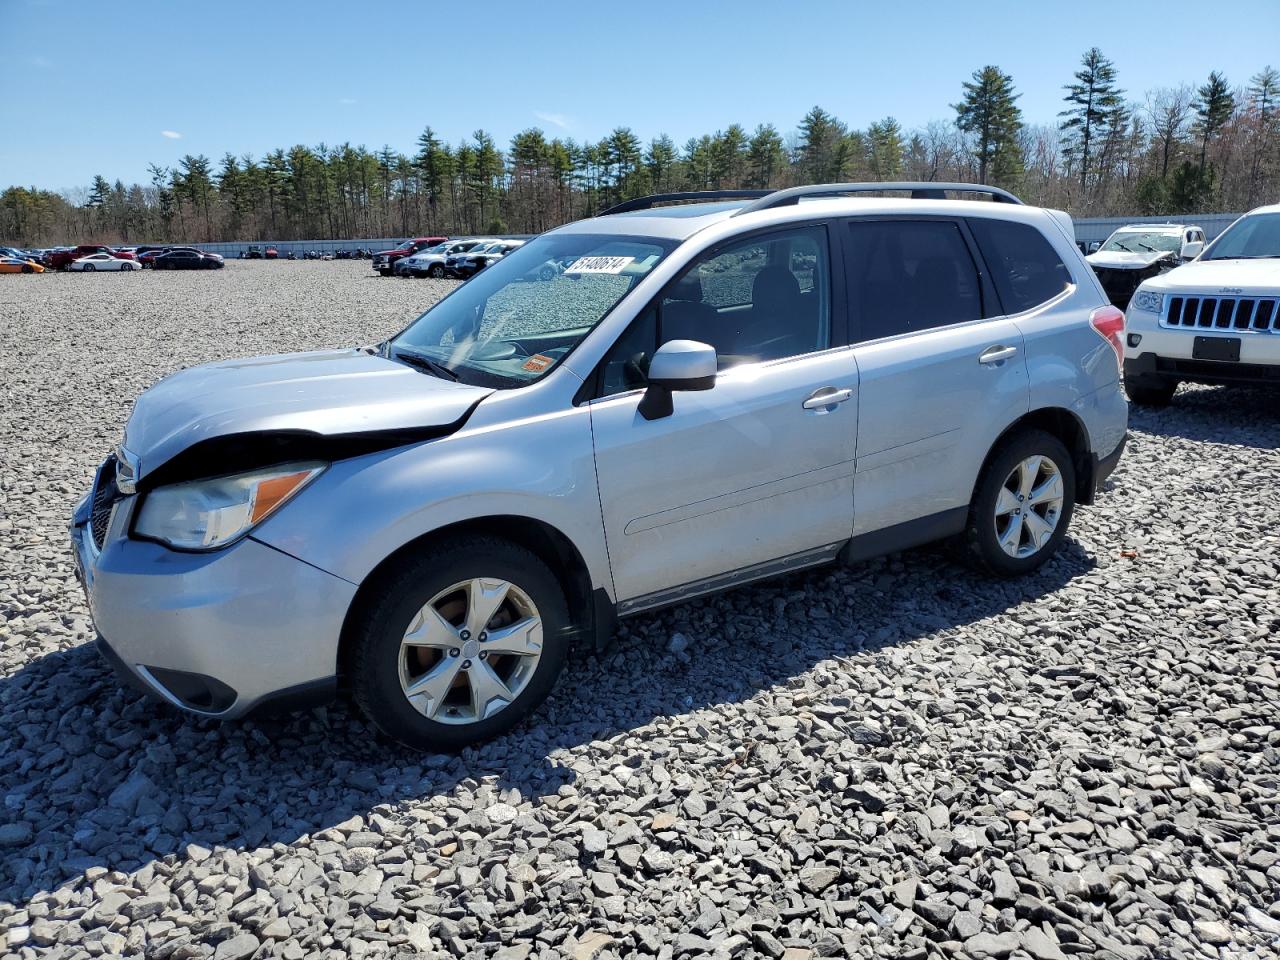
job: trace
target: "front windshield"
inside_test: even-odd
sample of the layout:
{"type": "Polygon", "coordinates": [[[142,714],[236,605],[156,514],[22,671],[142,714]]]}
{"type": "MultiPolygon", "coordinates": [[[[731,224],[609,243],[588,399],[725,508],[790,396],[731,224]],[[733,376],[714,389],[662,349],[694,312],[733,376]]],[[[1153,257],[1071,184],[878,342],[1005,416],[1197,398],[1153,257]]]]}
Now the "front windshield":
{"type": "Polygon", "coordinates": [[[1172,234],[1165,232],[1124,231],[1113,234],[1100,249],[1103,252],[1178,252],[1181,248],[1181,234],[1172,234]]]}
{"type": "Polygon", "coordinates": [[[1202,258],[1207,260],[1280,258],[1280,213],[1247,216],[1238,221],[1216,239],[1202,258]]]}
{"type": "Polygon", "coordinates": [[[386,345],[387,356],[424,366],[431,372],[479,385],[518,387],[535,381],[555,367],[619,301],[675,247],[671,241],[610,235],[548,234],[524,244],[457,288],[386,345]]]}

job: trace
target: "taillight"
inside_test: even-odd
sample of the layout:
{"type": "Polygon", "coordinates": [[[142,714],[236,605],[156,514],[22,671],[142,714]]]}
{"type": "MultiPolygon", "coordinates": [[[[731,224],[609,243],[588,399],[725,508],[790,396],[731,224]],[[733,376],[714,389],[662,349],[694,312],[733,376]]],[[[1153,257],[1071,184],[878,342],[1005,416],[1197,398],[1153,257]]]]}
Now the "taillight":
{"type": "Polygon", "coordinates": [[[1090,319],[1092,328],[1110,344],[1116,355],[1118,365],[1122,367],[1124,354],[1123,337],[1125,326],[1125,314],[1116,307],[1109,305],[1095,309],[1091,314],[1090,319]]]}

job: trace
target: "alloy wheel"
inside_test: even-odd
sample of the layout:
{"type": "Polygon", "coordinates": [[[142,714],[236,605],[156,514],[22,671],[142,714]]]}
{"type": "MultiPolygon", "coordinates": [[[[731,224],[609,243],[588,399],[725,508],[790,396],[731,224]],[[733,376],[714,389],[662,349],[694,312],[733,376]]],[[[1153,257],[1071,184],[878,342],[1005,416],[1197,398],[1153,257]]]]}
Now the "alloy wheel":
{"type": "Polygon", "coordinates": [[[1005,480],[996,499],[994,521],[997,540],[1003,551],[1011,557],[1022,559],[1035,555],[1051,540],[1061,518],[1064,498],[1064,488],[1060,469],[1051,458],[1036,454],[1026,458],[1016,465],[1005,480]]]}
{"type": "Polygon", "coordinates": [[[489,718],[511,704],[526,689],[538,666],[543,644],[542,619],[530,596],[513,583],[495,578],[477,578],[454,584],[437,594],[417,612],[402,637],[398,658],[401,689],[412,706],[427,719],[459,726],[489,718]]]}

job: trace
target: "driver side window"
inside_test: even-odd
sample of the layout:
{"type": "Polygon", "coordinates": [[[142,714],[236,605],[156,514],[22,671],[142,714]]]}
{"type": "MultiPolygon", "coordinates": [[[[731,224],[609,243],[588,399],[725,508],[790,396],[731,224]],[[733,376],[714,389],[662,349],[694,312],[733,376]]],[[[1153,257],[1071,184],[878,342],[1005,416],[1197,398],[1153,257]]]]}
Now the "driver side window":
{"type": "Polygon", "coordinates": [[[658,345],[677,339],[701,341],[715,347],[721,371],[745,363],[782,359],[825,349],[830,345],[830,276],[826,227],[810,226],[756,237],[707,252],[690,264],[630,326],[603,358],[598,397],[644,387],[649,361],[658,345]]]}

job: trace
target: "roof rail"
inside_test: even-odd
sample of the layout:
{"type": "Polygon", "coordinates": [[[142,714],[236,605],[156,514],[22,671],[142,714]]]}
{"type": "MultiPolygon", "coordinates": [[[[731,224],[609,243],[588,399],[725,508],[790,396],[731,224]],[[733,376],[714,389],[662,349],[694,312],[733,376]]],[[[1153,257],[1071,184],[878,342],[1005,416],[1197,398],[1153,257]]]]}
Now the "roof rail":
{"type": "Polygon", "coordinates": [[[683,201],[699,202],[734,199],[747,199],[756,200],[771,196],[776,191],[748,189],[698,191],[657,194],[628,200],[610,207],[596,215],[604,216],[652,208],[658,204],[683,201]]]}
{"type": "Polygon", "coordinates": [[[733,216],[795,204],[802,198],[894,191],[909,191],[912,199],[945,199],[947,192],[989,194],[995,202],[1023,204],[1018,197],[1000,188],[981,184],[918,181],[914,182],[863,182],[801,186],[775,191],[735,211],[733,216]]]}

